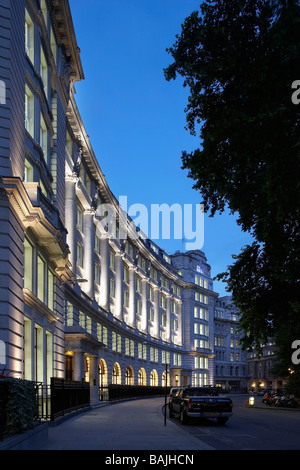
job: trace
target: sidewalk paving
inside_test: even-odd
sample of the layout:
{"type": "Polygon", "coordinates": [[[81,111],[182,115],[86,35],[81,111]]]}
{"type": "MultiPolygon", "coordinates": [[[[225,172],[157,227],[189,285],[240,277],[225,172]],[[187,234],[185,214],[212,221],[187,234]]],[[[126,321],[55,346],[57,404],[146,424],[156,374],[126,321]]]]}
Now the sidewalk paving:
{"type": "Polygon", "coordinates": [[[12,450],[116,450],[120,451],[129,450],[160,450],[164,451],[175,450],[213,450],[215,449],[191,435],[175,423],[167,419],[165,426],[163,410],[164,399],[160,397],[146,400],[135,400],[124,402],[113,403],[101,406],[69,418],[60,424],[55,426],[51,425],[47,426],[47,432],[36,433],[31,438],[18,443],[12,450]]]}

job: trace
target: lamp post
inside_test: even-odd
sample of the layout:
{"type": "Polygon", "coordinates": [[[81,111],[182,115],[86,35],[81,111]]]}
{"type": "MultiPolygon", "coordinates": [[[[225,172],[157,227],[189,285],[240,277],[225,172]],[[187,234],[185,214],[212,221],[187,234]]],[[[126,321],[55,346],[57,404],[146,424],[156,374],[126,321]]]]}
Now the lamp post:
{"type": "Polygon", "coordinates": [[[164,424],[166,427],[166,422],[167,406],[167,389],[168,379],[167,381],[168,377],[169,369],[169,364],[166,364],[166,374],[165,391],[165,401],[164,418],[164,424]]]}

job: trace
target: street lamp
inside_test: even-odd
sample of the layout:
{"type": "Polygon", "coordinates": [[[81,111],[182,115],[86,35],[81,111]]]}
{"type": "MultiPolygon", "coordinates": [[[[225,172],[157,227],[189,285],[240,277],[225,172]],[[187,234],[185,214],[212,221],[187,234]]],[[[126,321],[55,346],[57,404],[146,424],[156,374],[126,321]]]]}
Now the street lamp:
{"type": "Polygon", "coordinates": [[[64,281],[60,280],[60,285],[61,287],[67,284],[71,284],[74,285],[76,283],[84,283],[89,281],[87,279],[79,278],[77,279],[71,279],[64,281]]]}

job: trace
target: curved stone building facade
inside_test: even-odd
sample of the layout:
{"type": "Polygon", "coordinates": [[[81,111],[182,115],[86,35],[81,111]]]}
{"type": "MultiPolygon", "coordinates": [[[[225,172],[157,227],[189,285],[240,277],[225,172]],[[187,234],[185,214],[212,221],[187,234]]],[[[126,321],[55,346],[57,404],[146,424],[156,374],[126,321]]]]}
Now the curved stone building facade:
{"type": "Polygon", "coordinates": [[[0,365],[12,376],[47,383],[54,377],[90,382],[93,402],[99,400],[99,387],[107,384],[150,385],[206,385],[214,383],[213,350],[213,324],[215,299],[209,266],[203,252],[198,250],[168,255],[138,230],[110,190],[87,136],[74,96],[76,83],[84,78],[68,0],[2,0],[1,5],[1,43],[1,127],[0,209],[1,229],[0,339],[5,351],[1,356],[6,362],[0,365]]]}

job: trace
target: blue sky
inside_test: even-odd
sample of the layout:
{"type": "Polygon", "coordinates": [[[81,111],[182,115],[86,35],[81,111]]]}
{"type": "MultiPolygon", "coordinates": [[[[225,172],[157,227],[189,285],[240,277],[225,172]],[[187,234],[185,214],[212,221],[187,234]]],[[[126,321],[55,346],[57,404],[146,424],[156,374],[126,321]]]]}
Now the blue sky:
{"type": "MultiPolygon", "coordinates": [[[[166,49],[174,44],[176,34],[180,34],[182,21],[193,11],[198,9],[200,2],[192,0],[91,0],[69,0],[86,80],[76,85],[76,99],[84,124],[100,166],[112,191],[117,199],[126,195],[129,208],[135,204],[143,204],[150,209],[151,204],[189,204],[196,212],[196,205],[201,202],[201,195],[192,188],[193,182],[181,168],[181,150],[190,151],[200,146],[199,138],[191,136],[185,128],[185,112],[189,90],[182,87],[182,79],[170,82],[165,81],[163,70],[173,61],[166,49]]],[[[232,254],[238,254],[243,246],[251,242],[250,235],[241,232],[233,215],[223,214],[214,218],[204,217],[204,244],[201,248],[205,253],[212,268],[212,275],[225,271],[228,265],[232,264],[232,254]]],[[[169,254],[185,248],[184,243],[174,237],[168,240],[162,238],[153,240],[169,254]]],[[[214,282],[214,290],[227,296],[224,283],[214,282]]]]}

